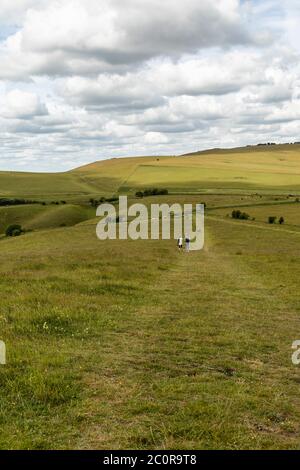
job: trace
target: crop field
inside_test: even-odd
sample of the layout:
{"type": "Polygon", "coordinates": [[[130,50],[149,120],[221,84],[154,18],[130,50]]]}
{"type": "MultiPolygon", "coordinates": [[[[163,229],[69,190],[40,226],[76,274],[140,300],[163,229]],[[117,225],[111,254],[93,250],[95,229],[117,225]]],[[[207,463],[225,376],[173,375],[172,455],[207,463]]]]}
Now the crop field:
{"type": "MultiPolygon", "coordinates": [[[[299,338],[300,292],[299,288],[300,266],[300,206],[296,180],[300,167],[294,145],[292,150],[237,150],[179,157],[144,157],[142,165],[138,159],[123,159],[97,163],[70,172],[66,181],[80,180],[87,192],[73,194],[65,205],[38,204],[0,208],[0,290],[1,294],[0,337],[7,346],[7,364],[0,367],[0,449],[299,449],[300,415],[299,386],[299,368],[292,363],[292,342],[299,338]],[[187,253],[178,251],[175,240],[97,240],[95,210],[87,202],[91,195],[117,194],[126,190],[130,195],[130,203],[206,203],[204,250],[187,253]],[[205,167],[209,163],[219,181],[215,189],[207,172],[201,189],[186,162],[196,160],[205,167]],[[169,195],[134,198],[134,189],[152,187],[154,183],[171,190],[169,195]],[[29,231],[18,237],[4,237],[5,228],[12,223],[19,223],[29,231]],[[221,167],[226,159],[235,166],[228,187],[221,167]],[[250,220],[233,220],[230,216],[233,209],[240,209],[250,214],[250,220]],[[248,183],[240,182],[237,187],[231,185],[238,174],[248,175],[248,183]],[[284,217],[284,225],[266,223],[269,216],[284,217]],[[271,168],[277,171],[276,190],[272,190],[271,168]],[[287,189],[290,172],[295,176],[295,187],[287,189]],[[279,159],[283,159],[286,166],[281,175],[279,159]],[[169,182],[164,180],[169,165],[169,182]]],[[[27,197],[33,189],[25,183],[16,194],[12,184],[10,197],[27,197]]],[[[44,194],[46,201],[55,200],[58,189],[49,182],[44,194]]],[[[71,194],[71,186],[67,182],[61,186],[61,194],[71,194]]],[[[43,199],[42,189],[37,189],[35,196],[43,199]]]]}

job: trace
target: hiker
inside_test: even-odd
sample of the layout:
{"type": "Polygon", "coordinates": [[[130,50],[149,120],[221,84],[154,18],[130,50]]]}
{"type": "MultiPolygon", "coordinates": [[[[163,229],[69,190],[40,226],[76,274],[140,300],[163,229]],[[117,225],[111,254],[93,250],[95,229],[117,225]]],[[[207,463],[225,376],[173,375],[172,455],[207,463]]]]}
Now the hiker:
{"type": "Polygon", "coordinates": [[[186,252],[189,252],[190,250],[190,238],[187,236],[186,235],[185,242],[185,246],[186,252]]]}
{"type": "Polygon", "coordinates": [[[180,252],[183,246],[183,238],[181,237],[179,237],[177,241],[177,245],[180,252]]]}

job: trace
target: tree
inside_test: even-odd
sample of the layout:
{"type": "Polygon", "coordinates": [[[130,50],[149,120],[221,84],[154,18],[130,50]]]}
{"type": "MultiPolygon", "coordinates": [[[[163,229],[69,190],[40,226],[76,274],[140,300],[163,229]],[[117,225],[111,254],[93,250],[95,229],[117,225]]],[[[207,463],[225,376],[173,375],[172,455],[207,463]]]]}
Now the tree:
{"type": "Polygon", "coordinates": [[[239,210],[233,210],[232,213],[232,218],[242,220],[249,220],[250,216],[250,215],[244,212],[242,212],[239,210]]]}
{"type": "Polygon", "coordinates": [[[11,224],[13,225],[8,226],[5,232],[6,236],[8,237],[8,236],[12,237],[13,236],[18,236],[22,234],[20,233],[23,233],[22,227],[21,226],[16,224],[11,224]]]}

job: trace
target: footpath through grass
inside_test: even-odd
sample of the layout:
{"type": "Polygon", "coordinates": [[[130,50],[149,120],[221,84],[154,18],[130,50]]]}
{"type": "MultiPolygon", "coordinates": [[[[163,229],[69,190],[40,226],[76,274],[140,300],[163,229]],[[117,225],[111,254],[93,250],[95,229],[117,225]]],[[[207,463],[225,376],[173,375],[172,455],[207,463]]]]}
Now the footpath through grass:
{"type": "Polygon", "coordinates": [[[298,369],[291,364],[291,344],[299,335],[300,296],[298,292],[299,266],[299,235],[262,230],[256,232],[238,225],[226,224],[210,219],[207,223],[206,250],[194,253],[178,253],[172,241],[115,241],[99,243],[91,225],[29,234],[17,240],[2,241],[0,286],[1,290],[1,337],[8,345],[8,365],[0,369],[0,396],[1,448],[221,448],[299,448],[300,406],[298,369]]]}

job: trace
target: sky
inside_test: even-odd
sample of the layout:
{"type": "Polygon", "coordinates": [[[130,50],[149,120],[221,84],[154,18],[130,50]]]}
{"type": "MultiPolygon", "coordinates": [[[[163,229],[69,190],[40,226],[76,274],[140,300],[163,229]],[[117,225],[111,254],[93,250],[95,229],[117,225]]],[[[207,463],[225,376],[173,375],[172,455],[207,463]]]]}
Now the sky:
{"type": "Polygon", "coordinates": [[[233,147],[266,142],[300,142],[300,1],[294,0],[158,0],[0,0],[0,170],[37,171],[65,171],[89,162],[108,158],[141,155],[172,155],[216,147],[233,147]]]}

